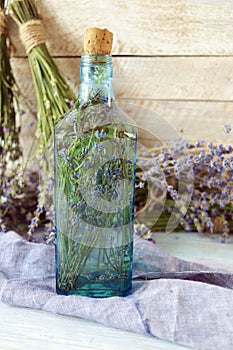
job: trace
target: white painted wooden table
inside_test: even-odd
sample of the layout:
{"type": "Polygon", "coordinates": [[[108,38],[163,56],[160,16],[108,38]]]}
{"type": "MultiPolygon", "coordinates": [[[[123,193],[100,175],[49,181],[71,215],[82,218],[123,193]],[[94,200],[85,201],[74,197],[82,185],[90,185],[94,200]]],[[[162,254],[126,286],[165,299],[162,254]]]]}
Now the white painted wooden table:
{"type": "MultiPolygon", "coordinates": [[[[0,349],[17,349],[21,350],[34,349],[63,349],[68,350],[72,349],[113,350],[148,350],[152,349],[161,350],[189,349],[190,348],[181,346],[157,339],[107,327],[103,325],[89,321],[72,317],[51,314],[43,311],[21,308],[10,307],[4,304],[0,303],[0,349]]],[[[157,233],[156,238],[157,244],[168,252],[182,258],[189,260],[206,263],[210,266],[218,266],[233,271],[233,236],[227,244],[221,244],[217,236],[203,236],[196,234],[175,233],[171,234],[157,233]]]]}
{"type": "Polygon", "coordinates": [[[17,349],[24,350],[31,349],[35,350],[40,349],[60,349],[64,350],[77,349],[83,350],[87,349],[98,350],[149,350],[151,349],[162,350],[189,349],[184,347],[157,339],[111,328],[89,321],[72,317],[51,314],[46,312],[35,310],[11,307],[0,303],[0,349],[17,349]]]}
{"type": "Polygon", "coordinates": [[[188,233],[180,232],[182,233],[156,233],[156,244],[161,248],[167,252],[181,259],[187,260],[206,265],[214,269],[222,269],[230,271],[233,273],[233,235],[230,235],[226,243],[221,243],[222,236],[219,234],[210,234],[188,233]]]}

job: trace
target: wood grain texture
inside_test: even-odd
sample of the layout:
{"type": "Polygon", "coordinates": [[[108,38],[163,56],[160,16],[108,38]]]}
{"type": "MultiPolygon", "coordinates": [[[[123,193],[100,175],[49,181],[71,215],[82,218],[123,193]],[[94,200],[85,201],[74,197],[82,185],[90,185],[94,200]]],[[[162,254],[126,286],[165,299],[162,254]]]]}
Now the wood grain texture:
{"type": "MultiPolygon", "coordinates": [[[[125,111],[136,121],[141,129],[140,135],[139,142],[153,143],[157,134],[164,134],[168,138],[174,137],[168,134],[168,129],[159,122],[166,120],[184,139],[191,141],[206,138],[215,142],[232,143],[231,134],[225,135],[224,130],[224,124],[233,124],[233,58],[220,57],[216,58],[182,58],[178,57],[174,58],[134,57],[116,57],[114,61],[114,87],[117,100],[132,103],[124,106],[125,111]],[[158,124],[161,124],[162,129],[158,128],[158,124]],[[149,134],[148,130],[152,131],[153,135],[149,134]]],[[[36,99],[30,71],[27,59],[12,58],[12,64],[16,78],[25,97],[36,115],[36,99]]],[[[78,91],[79,79],[79,58],[56,58],[55,60],[58,66],[63,72],[74,91],[78,91]]],[[[35,129],[35,118],[26,114],[22,117],[23,124],[21,137],[26,148],[29,149],[31,142],[29,135],[32,135],[35,129]]]]}
{"type": "MultiPolygon", "coordinates": [[[[233,124],[233,102],[203,102],[181,101],[159,101],[129,100],[118,102],[119,107],[136,123],[139,133],[138,141],[142,144],[149,147],[152,146],[159,140],[163,142],[172,140],[180,137],[194,144],[197,140],[203,139],[207,141],[211,141],[215,143],[232,144],[232,133],[226,134],[224,124],[233,124]]],[[[25,157],[29,151],[32,144],[36,125],[36,120],[30,113],[26,113],[22,118],[22,122],[21,143],[22,141],[25,157]]],[[[29,103],[36,112],[36,103],[34,99],[29,103]]]]}
{"type": "Polygon", "coordinates": [[[207,266],[213,271],[219,270],[221,269],[233,273],[233,256],[232,252],[233,238],[230,234],[229,239],[226,244],[221,244],[221,234],[216,234],[184,233],[186,232],[176,233],[174,232],[171,234],[156,232],[155,236],[156,240],[156,244],[162,249],[173,256],[183,259],[187,261],[191,261],[199,264],[203,264],[207,266]]]}
{"type": "MultiPolygon", "coordinates": [[[[233,124],[233,54],[233,0],[156,0],[150,1],[130,0],[108,1],[96,0],[95,5],[89,0],[78,1],[64,0],[62,6],[58,6],[57,0],[36,0],[37,5],[43,18],[47,33],[48,46],[53,56],[58,56],[55,61],[76,93],[79,83],[79,56],[82,52],[84,27],[89,26],[107,27],[115,33],[114,55],[120,55],[113,58],[114,68],[114,87],[117,100],[132,103],[132,106],[124,106],[127,112],[138,124],[141,129],[139,140],[151,144],[159,133],[169,136],[163,121],[164,120],[179,134],[189,141],[206,138],[216,142],[231,143],[231,135],[225,135],[223,130],[226,123],[233,124]]],[[[23,48],[18,39],[16,25],[11,25],[11,34],[16,49],[12,63],[17,80],[25,97],[36,114],[36,102],[31,75],[23,48]]],[[[23,120],[22,139],[28,148],[31,140],[28,136],[33,134],[35,127],[35,118],[26,114],[23,120]]]]}
{"type": "MultiPolygon", "coordinates": [[[[233,124],[233,58],[189,58],[139,58],[119,57],[114,59],[114,84],[116,99],[125,102],[120,105],[130,117],[137,122],[140,129],[139,141],[150,145],[154,143],[157,137],[162,135],[168,139],[174,138],[178,134],[188,141],[194,141],[204,138],[215,142],[232,143],[232,134],[225,135],[224,130],[224,124],[233,124]]],[[[12,63],[16,78],[25,97],[36,115],[36,100],[30,70],[26,59],[13,58],[12,63]]],[[[78,91],[79,77],[79,58],[55,58],[56,63],[63,72],[74,91],[78,91]]],[[[24,148],[29,149],[32,139],[28,136],[33,134],[35,127],[35,117],[25,114],[23,118],[22,137],[24,148]]]]}
{"type": "MultiPolygon", "coordinates": [[[[115,35],[115,41],[113,54],[122,55],[233,55],[233,0],[143,0],[117,0],[110,0],[106,1],[98,0],[94,2],[90,0],[75,1],[67,0],[62,0],[62,6],[55,0],[37,0],[36,3],[43,19],[47,35],[48,46],[53,56],[77,56],[83,52],[83,32],[85,27],[89,26],[108,27],[115,35]]],[[[16,26],[12,26],[11,35],[15,48],[15,56],[25,55],[25,51],[19,41],[16,26]]]]}
{"type": "Polygon", "coordinates": [[[208,141],[212,141],[216,143],[232,144],[232,133],[226,134],[224,124],[233,124],[233,102],[217,102],[173,101],[155,101],[133,100],[119,102],[119,107],[136,122],[139,129],[139,142],[147,146],[151,146],[155,144],[157,139],[163,142],[173,140],[180,137],[194,144],[198,140],[202,139],[208,141]]]}
{"type": "MultiPolygon", "coordinates": [[[[117,99],[149,99],[164,100],[169,99],[176,100],[233,101],[233,57],[198,57],[194,58],[174,57],[116,57],[113,59],[114,69],[114,78],[113,82],[117,99]]],[[[27,98],[32,99],[34,94],[31,76],[27,60],[22,58],[12,58],[12,64],[16,78],[20,85],[22,90],[27,98]]],[[[56,58],[55,61],[76,92],[78,88],[79,80],[79,58],[56,58]]]]}
{"type": "Polygon", "coordinates": [[[50,314],[42,311],[36,310],[10,307],[0,303],[0,349],[19,350],[27,350],[29,349],[42,350],[46,349],[51,350],[82,350],[86,349],[93,350],[145,350],[169,350],[188,349],[187,347],[181,346],[154,338],[148,337],[133,333],[110,328],[93,322],[77,318],[50,314]]]}

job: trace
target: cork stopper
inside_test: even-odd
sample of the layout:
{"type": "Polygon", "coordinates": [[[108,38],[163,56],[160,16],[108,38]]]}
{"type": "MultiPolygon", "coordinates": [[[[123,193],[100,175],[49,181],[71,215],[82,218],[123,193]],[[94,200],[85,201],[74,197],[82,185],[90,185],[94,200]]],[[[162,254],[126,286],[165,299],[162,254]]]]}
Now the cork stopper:
{"type": "Polygon", "coordinates": [[[85,29],[84,38],[84,52],[87,54],[102,54],[107,55],[111,53],[112,47],[113,37],[113,33],[112,33],[106,29],[94,28],[87,28],[85,29]]]}

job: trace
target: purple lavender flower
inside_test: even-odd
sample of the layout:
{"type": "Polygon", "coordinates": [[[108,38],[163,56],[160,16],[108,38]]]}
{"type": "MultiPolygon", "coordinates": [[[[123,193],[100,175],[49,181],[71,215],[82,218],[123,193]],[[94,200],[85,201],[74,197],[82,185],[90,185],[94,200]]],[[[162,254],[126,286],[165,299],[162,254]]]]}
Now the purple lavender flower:
{"type": "Polygon", "coordinates": [[[225,124],[224,128],[226,128],[224,130],[225,134],[229,134],[231,131],[231,125],[229,124],[225,124]]]}

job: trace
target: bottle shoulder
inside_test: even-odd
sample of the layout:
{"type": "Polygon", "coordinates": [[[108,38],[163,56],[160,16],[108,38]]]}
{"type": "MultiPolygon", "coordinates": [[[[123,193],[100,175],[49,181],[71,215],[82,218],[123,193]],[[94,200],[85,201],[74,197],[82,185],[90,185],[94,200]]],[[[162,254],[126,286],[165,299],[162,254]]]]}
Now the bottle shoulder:
{"type": "Polygon", "coordinates": [[[110,124],[114,128],[120,129],[134,135],[137,131],[134,122],[124,113],[118,109],[117,105],[113,103],[109,106],[106,104],[100,104],[99,104],[82,107],[83,106],[75,107],[70,110],[62,116],[60,120],[56,123],[55,128],[55,133],[61,133],[69,135],[75,134],[77,135],[84,132],[90,132],[95,129],[97,130],[102,129],[109,128],[110,124]]]}

